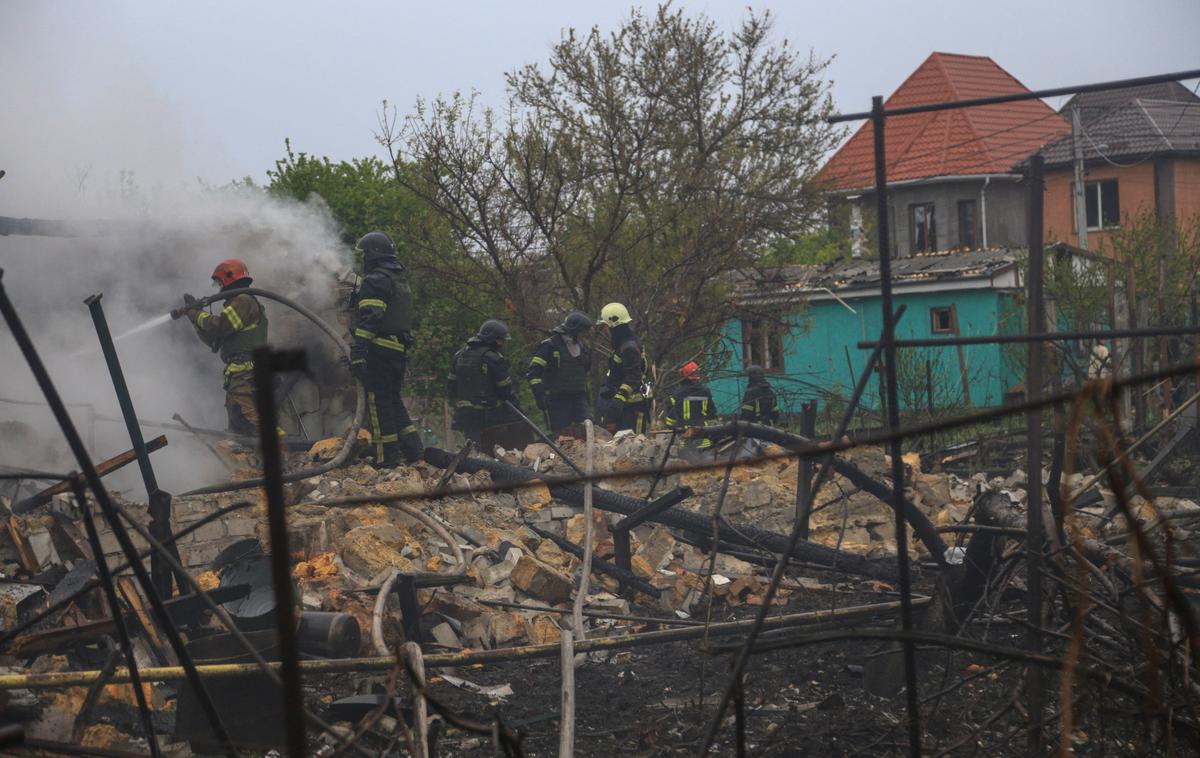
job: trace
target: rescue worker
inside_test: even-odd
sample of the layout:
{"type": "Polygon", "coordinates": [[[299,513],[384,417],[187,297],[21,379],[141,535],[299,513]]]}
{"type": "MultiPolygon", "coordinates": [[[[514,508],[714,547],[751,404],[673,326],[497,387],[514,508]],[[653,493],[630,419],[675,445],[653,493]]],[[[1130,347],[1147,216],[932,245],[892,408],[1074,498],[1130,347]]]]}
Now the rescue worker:
{"type": "Polygon", "coordinates": [[[489,319],[484,322],[476,334],[468,340],[467,345],[456,353],[452,360],[448,387],[450,400],[455,404],[455,419],[458,429],[478,447],[480,442],[483,429],[508,421],[513,415],[503,406],[507,400],[515,403],[516,397],[512,379],[509,374],[507,361],[499,349],[510,336],[507,326],[499,320],[489,319]]]}
{"type": "Polygon", "coordinates": [[[748,378],[748,385],[742,401],[738,416],[739,420],[757,424],[776,425],[779,420],[779,413],[776,394],[766,378],[763,368],[757,365],[751,365],[746,370],[745,374],[748,378]]]}
{"type": "Polygon", "coordinates": [[[591,352],[581,341],[581,335],[592,328],[593,322],[586,314],[576,311],[567,315],[561,324],[552,330],[556,334],[540,344],[531,360],[526,374],[537,405],[546,414],[551,433],[556,435],[572,424],[581,423],[592,417],[586,389],[587,375],[591,365],[591,352]]]}
{"type": "Polygon", "coordinates": [[[703,436],[691,436],[691,430],[717,424],[719,420],[715,405],[709,388],[701,382],[701,375],[699,367],[694,361],[690,361],[679,370],[683,381],[670,395],[663,420],[668,428],[684,432],[688,439],[685,447],[692,450],[705,451],[713,448],[713,439],[703,436]]]}
{"type": "Polygon", "coordinates": [[[250,286],[253,280],[245,263],[235,258],[218,263],[212,274],[213,283],[223,295],[221,311],[214,314],[200,308],[197,299],[188,293],[184,295],[184,314],[193,325],[200,340],[218,354],[225,365],[223,382],[228,430],[240,436],[255,436],[258,432],[259,418],[254,397],[254,373],[253,350],[268,344],[268,319],[261,304],[254,296],[238,292],[250,286]]]}
{"type": "Polygon", "coordinates": [[[415,341],[412,335],[412,300],[406,267],[399,261],[392,239],[384,232],[372,231],[363,236],[356,245],[363,257],[363,279],[359,287],[355,309],[350,371],[353,376],[363,382],[366,392],[367,414],[377,467],[396,467],[402,463],[411,464],[421,459],[424,451],[423,443],[401,397],[407,363],[407,353],[415,341]]]}
{"type": "Polygon", "coordinates": [[[600,322],[610,329],[612,351],[600,397],[608,402],[601,421],[612,431],[630,429],[637,433],[648,432],[650,387],[649,369],[642,346],[632,327],[632,319],[626,307],[622,304],[613,302],[602,307],[600,322]]]}

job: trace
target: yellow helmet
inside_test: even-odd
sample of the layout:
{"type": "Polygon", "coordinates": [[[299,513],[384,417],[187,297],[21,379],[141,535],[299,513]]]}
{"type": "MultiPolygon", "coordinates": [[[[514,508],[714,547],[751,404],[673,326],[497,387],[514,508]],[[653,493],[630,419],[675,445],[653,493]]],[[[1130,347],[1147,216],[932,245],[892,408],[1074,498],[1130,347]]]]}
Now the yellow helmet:
{"type": "Polygon", "coordinates": [[[626,307],[619,303],[614,302],[606,305],[602,308],[600,317],[601,321],[610,326],[632,323],[632,319],[626,307]]]}

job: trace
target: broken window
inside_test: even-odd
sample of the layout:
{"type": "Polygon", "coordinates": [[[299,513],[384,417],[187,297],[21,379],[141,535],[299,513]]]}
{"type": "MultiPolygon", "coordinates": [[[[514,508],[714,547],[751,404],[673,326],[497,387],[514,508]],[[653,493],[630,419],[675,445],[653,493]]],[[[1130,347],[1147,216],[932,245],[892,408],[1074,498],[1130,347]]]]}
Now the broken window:
{"type": "Polygon", "coordinates": [[[782,344],[783,325],[777,321],[762,318],[742,320],[743,366],[757,365],[768,371],[782,372],[784,367],[783,349],[782,344]]]}
{"type": "Polygon", "coordinates": [[[958,211],[958,248],[965,250],[972,250],[977,248],[977,201],[973,200],[960,200],[957,205],[958,211]]]}
{"type": "Polygon", "coordinates": [[[936,229],[933,203],[910,204],[910,229],[911,253],[931,252],[936,250],[936,229]]]}
{"type": "Polygon", "coordinates": [[[949,334],[953,333],[953,315],[951,307],[934,307],[930,309],[931,317],[931,332],[934,334],[949,334]]]}
{"type": "Polygon", "coordinates": [[[1118,226],[1120,221],[1120,213],[1118,180],[1113,179],[1091,182],[1085,182],[1085,191],[1086,221],[1088,230],[1098,230],[1118,226]]]}

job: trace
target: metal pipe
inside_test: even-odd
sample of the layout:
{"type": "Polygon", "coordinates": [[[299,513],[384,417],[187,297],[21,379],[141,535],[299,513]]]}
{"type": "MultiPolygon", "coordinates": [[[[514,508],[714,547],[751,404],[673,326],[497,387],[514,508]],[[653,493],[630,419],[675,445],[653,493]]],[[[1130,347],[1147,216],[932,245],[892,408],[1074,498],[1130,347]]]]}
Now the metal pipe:
{"type": "Polygon", "coordinates": [[[53,382],[8,295],[3,282],[4,271],[0,268],[0,311],[52,410],[77,461],[113,533],[149,599],[152,609],[182,665],[190,684],[195,688],[202,708],[217,738],[230,756],[236,756],[236,751],[208,693],[196,672],[195,667],[150,578],[140,560],[137,552],[92,462],[84,444],[53,382]]]}
{"type": "MultiPolygon", "coordinates": [[[[872,104],[872,115],[879,245],[880,287],[882,311],[882,334],[888,431],[895,434],[900,428],[896,367],[895,327],[893,319],[893,307],[888,219],[885,131],[886,119],[882,96],[874,96],[872,104]]],[[[894,524],[901,605],[901,627],[904,634],[910,634],[913,627],[910,568],[908,561],[904,490],[904,467],[900,438],[894,438],[889,445],[892,466],[894,524]]],[[[903,648],[910,753],[913,758],[919,758],[921,750],[920,715],[916,676],[915,643],[906,638],[903,648]]]]}
{"type": "MultiPolygon", "coordinates": [[[[84,299],[90,313],[134,451],[147,494],[150,519],[150,530],[160,541],[171,534],[171,495],[159,488],[130,394],[101,303],[102,294],[98,293],[84,299]]],[[[151,576],[160,595],[169,598],[172,594],[172,583],[171,572],[158,553],[151,555],[151,576]]],[[[177,549],[171,546],[172,556],[178,558],[177,549]]]]}
{"type": "Polygon", "coordinates": [[[76,474],[70,479],[71,487],[83,520],[87,538],[91,547],[101,583],[117,633],[121,652],[125,659],[138,708],[145,736],[152,756],[158,758],[160,750],[153,726],[152,717],[146,698],[123,612],[115,590],[114,581],[103,550],[82,482],[76,474]]]}
{"type": "MultiPolygon", "coordinates": [[[[612,650],[700,638],[707,634],[714,637],[740,634],[752,626],[752,619],[610,637],[585,640],[578,643],[576,653],[612,650]]],[[[559,644],[551,644],[425,655],[425,665],[430,668],[459,667],[558,656],[559,644]]],[[[834,621],[846,621],[892,614],[900,608],[897,601],[768,617],[764,625],[771,629],[834,621]]],[[[57,688],[89,685],[99,678],[101,671],[72,671],[35,674],[0,674],[0,690],[57,688]]],[[[310,674],[319,674],[392,670],[395,666],[395,656],[299,661],[300,670],[310,674]]],[[[197,670],[206,678],[232,678],[260,674],[260,668],[252,663],[200,665],[197,670]]],[[[140,670],[144,680],[161,682],[182,680],[185,675],[181,667],[154,667],[140,670]]],[[[113,683],[129,682],[129,670],[119,667],[107,681],[113,683]]],[[[913,605],[924,606],[931,602],[931,598],[916,598],[913,605]]],[[[279,662],[271,662],[272,669],[280,668],[279,662]]]]}
{"type": "Polygon", "coordinates": [[[831,115],[826,120],[829,124],[874,119],[877,113],[879,117],[896,116],[989,105],[1117,89],[1123,89],[1144,85],[1200,78],[1200,68],[1173,73],[1032,91],[1026,91],[1003,95],[910,106],[888,109],[881,108],[865,112],[831,115]]]}
{"type": "MultiPolygon", "coordinates": [[[[1025,542],[1028,622],[1026,641],[1027,649],[1034,654],[1040,653],[1042,645],[1043,587],[1042,567],[1045,547],[1045,524],[1042,517],[1042,470],[1041,407],[1035,407],[1026,414],[1028,444],[1026,465],[1029,481],[1027,489],[1027,533],[1025,542]]],[[[1030,159],[1030,176],[1028,200],[1028,226],[1029,268],[1026,297],[1027,309],[1027,333],[1040,336],[1045,331],[1045,315],[1043,295],[1044,264],[1043,225],[1044,161],[1040,152],[1030,159]]],[[[1044,672],[1038,667],[1030,667],[1025,675],[1030,725],[1026,747],[1031,755],[1042,750],[1043,731],[1042,724],[1046,693],[1044,672]]],[[[1025,390],[1027,399],[1035,402],[1041,398],[1043,375],[1043,346],[1038,342],[1028,342],[1025,390]]]]}
{"type": "Polygon", "coordinates": [[[290,555],[282,477],[283,469],[277,433],[277,412],[273,395],[273,380],[278,371],[304,371],[306,364],[304,351],[278,351],[264,347],[254,350],[255,398],[260,420],[259,427],[271,552],[271,570],[275,601],[275,620],[280,650],[283,705],[287,752],[294,758],[306,755],[305,731],[295,612],[291,581],[290,555]]]}

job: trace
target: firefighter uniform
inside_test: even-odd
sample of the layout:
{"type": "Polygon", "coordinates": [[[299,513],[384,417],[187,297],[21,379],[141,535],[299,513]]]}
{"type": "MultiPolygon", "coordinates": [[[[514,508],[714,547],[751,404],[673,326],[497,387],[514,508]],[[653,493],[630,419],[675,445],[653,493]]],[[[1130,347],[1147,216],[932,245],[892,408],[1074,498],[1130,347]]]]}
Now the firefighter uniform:
{"type": "MultiPolygon", "coordinates": [[[[699,381],[699,371],[694,363],[689,363],[683,370],[684,380],[669,397],[663,420],[668,428],[681,431],[715,425],[719,420],[715,405],[709,388],[699,381]]],[[[709,450],[714,446],[711,438],[700,436],[689,438],[685,447],[701,451],[709,450]]]]}
{"type": "Polygon", "coordinates": [[[742,401],[738,416],[740,420],[753,423],[772,425],[778,424],[779,418],[779,413],[776,395],[773,389],[766,379],[762,368],[754,365],[747,368],[748,385],[742,401]]]}
{"type": "Polygon", "coordinates": [[[237,290],[250,285],[251,279],[244,277],[236,280],[223,288],[229,295],[219,312],[213,313],[193,307],[186,308],[185,313],[201,340],[220,356],[225,365],[223,382],[228,430],[236,434],[252,437],[258,433],[259,418],[254,396],[254,372],[253,351],[267,344],[268,320],[264,310],[257,299],[247,294],[237,294],[237,290]]]}
{"type": "Polygon", "coordinates": [[[453,356],[448,385],[449,396],[455,406],[455,419],[457,427],[470,440],[479,447],[483,429],[511,420],[513,414],[503,405],[506,401],[515,402],[516,397],[512,379],[509,373],[507,361],[499,350],[499,345],[508,335],[507,327],[498,321],[490,320],[483,325],[478,333],[467,341],[467,345],[453,356]]]}
{"type": "Polygon", "coordinates": [[[424,451],[423,442],[405,406],[401,395],[407,366],[407,353],[414,343],[412,335],[412,298],[406,269],[398,260],[391,239],[381,232],[371,232],[360,239],[359,246],[363,253],[364,277],[359,289],[356,305],[351,362],[352,373],[363,382],[366,393],[367,416],[375,452],[376,465],[391,467],[420,460],[424,451]]]}
{"type": "Polygon", "coordinates": [[[645,353],[631,326],[627,323],[612,327],[611,334],[613,351],[609,361],[601,397],[611,401],[606,411],[604,422],[615,431],[630,429],[639,434],[648,431],[650,400],[650,378],[645,353]]]}
{"type": "Polygon", "coordinates": [[[572,424],[581,423],[591,418],[591,410],[587,394],[587,375],[591,365],[591,351],[579,341],[579,334],[593,325],[583,313],[572,313],[555,331],[556,335],[540,343],[530,362],[526,375],[538,405],[547,415],[551,433],[556,435],[572,424]]]}

